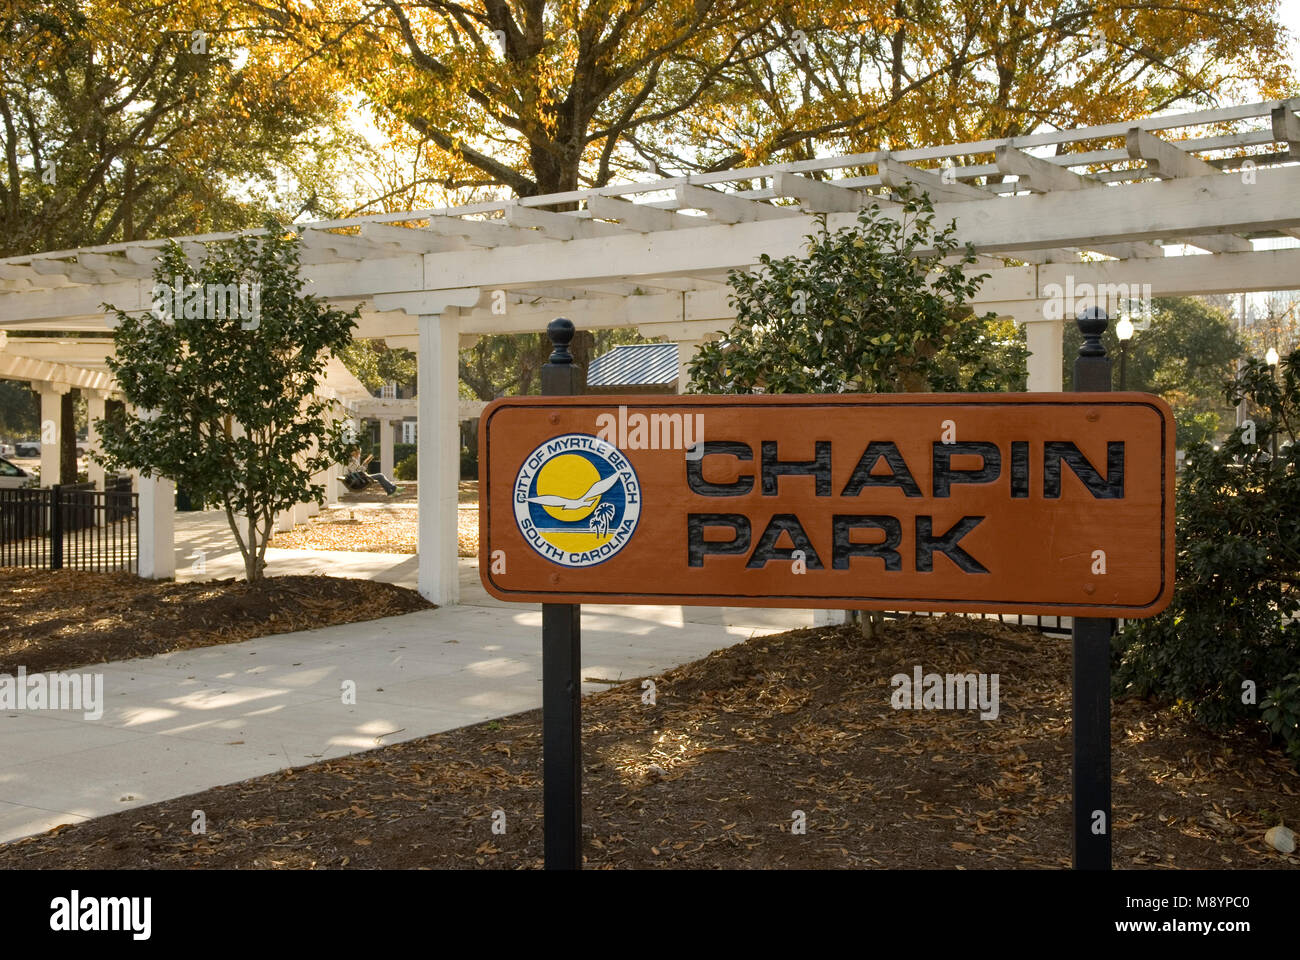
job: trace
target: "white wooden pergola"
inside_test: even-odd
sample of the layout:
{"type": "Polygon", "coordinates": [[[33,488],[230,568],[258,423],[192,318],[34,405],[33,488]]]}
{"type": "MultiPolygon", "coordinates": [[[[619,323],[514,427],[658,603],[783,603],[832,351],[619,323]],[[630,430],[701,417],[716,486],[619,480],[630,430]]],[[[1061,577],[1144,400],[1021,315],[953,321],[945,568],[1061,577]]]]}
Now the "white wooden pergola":
{"type": "MultiPolygon", "coordinates": [[[[581,328],[627,327],[679,341],[682,364],[734,317],[724,279],[729,270],[754,268],[762,255],[800,254],[821,213],[832,230],[851,224],[866,203],[894,204],[891,191],[911,183],[931,193],[939,224],[956,219],[959,239],[975,244],[984,281],[977,305],[1027,325],[1030,390],[1061,390],[1063,291],[1091,290],[1103,302],[1139,289],[1160,296],[1300,289],[1300,250],[1277,239],[1300,237],[1300,98],[995,140],[857,154],[433,210],[417,210],[300,224],[307,289],[343,307],[362,304],[359,337],[378,337],[419,352],[420,591],[440,605],[457,602],[458,350],[481,334],[536,332],[561,314],[581,328]]],[[[154,262],[163,239],[19,256],[0,261],[0,330],[108,332],[102,302],[127,310],[148,310],[154,262]]],[[[14,335],[0,353],[0,376],[29,380],[46,394],[69,388],[111,392],[113,385],[102,368],[14,335]]],[[[201,258],[205,244],[234,237],[232,233],[179,238],[192,258],[201,258]]],[[[378,400],[352,396],[349,415],[359,416],[378,400]]]]}

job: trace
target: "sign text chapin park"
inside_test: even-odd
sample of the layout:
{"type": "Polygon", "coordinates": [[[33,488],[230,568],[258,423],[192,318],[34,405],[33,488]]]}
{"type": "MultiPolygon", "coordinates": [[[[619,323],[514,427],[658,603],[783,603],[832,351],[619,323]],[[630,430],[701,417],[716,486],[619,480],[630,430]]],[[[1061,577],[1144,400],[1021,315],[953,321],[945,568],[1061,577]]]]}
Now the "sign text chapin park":
{"type": "Polygon", "coordinates": [[[480,573],[488,593],[503,600],[561,603],[691,604],[944,611],[996,611],[1100,617],[1146,617],[1163,610],[1172,595],[1174,547],[1174,419],[1168,406],[1156,397],[1135,393],[507,398],[488,405],[480,424],[480,573]]]}

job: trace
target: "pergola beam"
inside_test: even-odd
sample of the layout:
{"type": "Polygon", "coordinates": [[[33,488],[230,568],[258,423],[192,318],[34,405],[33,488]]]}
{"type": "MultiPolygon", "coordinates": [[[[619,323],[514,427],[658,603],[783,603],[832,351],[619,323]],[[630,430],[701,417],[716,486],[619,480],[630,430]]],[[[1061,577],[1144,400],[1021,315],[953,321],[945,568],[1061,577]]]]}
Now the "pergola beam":
{"type": "Polygon", "coordinates": [[[44,276],[58,276],[78,284],[94,284],[101,281],[100,275],[74,262],[70,261],[43,258],[31,260],[30,267],[36,274],[44,276]]]}
{"type": "Polygon", "coordinates": [[[689,228],[709,223],[708,219],[688,216],[646,204],[639,204],[615,197],[591,196],[587,201],[587,209],[594,218],[618,221],[624,228],[642,233],[649,233],[664,230],[689,228]]]}
{"type": "Polygon", "coordinates": [[[110,278],[142,279],[153,277],[153,270],[150,266],[134,263],[124,257],[90,253],[77,254],[77,263],[98,275],[110,278]]]}
{"type": "MultiPolygon", "coordinates": [[[[957,220],[962,238],[972,243],[978,252],[1010,254],[1061,245],[1094,248],[1100,244],[1300,226],[1300,167],[1259,171],[1256,186],[1227,176],[1135,184],[1124,188],[1092,192],[1088,204],[1080,205],[1072,191],[984,200],[976,208],[965,202],[936,205],[936,221],[957,220]]],[[[815,227],[811,217],[801,216],[779,221],[704,227],[689,231],[583,240],[536,249],[500,248],[488,251],[427,255],[427,279],[444,286],[486,286],[595,282],[608,275],[684,275],[751,267],[764,252],[774,257],[802,254],[806,235],[815,227]]],[[[850,213],[826,215],[830,230],[850,225],[856,218],[850,213]]]]}
{"type": "Polygon", "coordinates": [[[1289,157],[1293,160],[1300,160],[1300,118],[1297,114],[1296,109],[1290,104],[1284,102],[1271,110],[1271,127],[1273,140],[1286,145],[1289,157]]]}
{"type": "Polygon", "coordinates": [[[541,210],[513,203],[504,210],[504,221],[514,228],[536,228],[545,236],[562,241],[609,236],[624,235],[629,232],[612,224],[581,219],[572,215],[541,210]]]}
{"type": "MultiPolygon", "coordinates": [[[[956,179],[949,183],[941,176],[930,171],[918,169],[888,157],[881,157],[877,164],[880,178],[883,184],[895,190],[912,187],[928,193],[932,201],[949,202],[986,201],[994,195],[978,187],[963,183],[956,179]]],[[[1080,258],[1075,251],[1061,248],[1020,252],[1016,257],[1030,263],[1038,263],[1054,261],[1076,261],[1080,258]]]]}
{"type": "Polygon", "coordinates": [[[705,210],[715,222],[727,224],[746,223],[784,218],[796,212],[787,213],[760,201],[747,200],[691,184],[682,184],[674,188],[678,207],[705,210]]]}
{"type": "MultiPolygon", "coordinates": [[[[1131,158],[1144,160],[1151,175],[1165,180],[1206,176],[1222,177],[1222,171],[1208,163],[1184,151],[1174,144],[1164,140],[1138,127],[1133,127],[1126,134],[1126,147],[1131,158]]],[[[1218,236],[1185,238],[1185,242],[1213,252],[1247,252],[1253,249],[1251,242],[1243,238],[1226,234],[1218,236]]]]}
{"type": "MultiPolygon", "coordinates": [[[[859,191],[823,181],[815,180],[790,172],[779,172],[774,176],[772,191],[775,196],[786,197],[798,200],[801,209],[806,213],[856,212],[866,207],[872,198],[859,191]]],[[[875,198],[886,202],[884,198],[875,198]]]]}
{"type": "Polygon", "coordinates": [[[359,237],[339,234],[324,230],[304,228],[301,233],[303,252],[302,263],[340,262],[356,259],[361,260],[394,254],[383,246],[359,237]]]}
{"type": "Polygon", "coordinates": [[[543,244],[547,242],[546,238],[535,231],[516,229],[497,221],[470,220],[459,217],[442,217],[430,219],[425,229],[434,234],[449,237],[459,237],[478,247],[490,248],[528,244],[543,244]]]}
{"type": "Polygon", "coordinates": [[[67,384],[74,388],[96,389],[110,391],[116,389],[113,379],[108,373],[64,364],[50,362],[11,354],[6,350],[0,352],[0,378],[28,381],[34,383],[58,383],[67,384]]]}
{"type": "MultiPolygon", "coordinates": [[[[1048,193],[1055,190],[1066,191],[1104,187],[1099,182],[1005,144],[995,151],[996,165],[999,172],[1017,176],[1020,185],[1035,193],[1048,193]]],[[[1160,257],[1164,255],[1162,249],[1156,244],[1138,243],[1098,246],[1097,252],[1123,259],[1160,257]]]]}
{"type": "Polygon", "coordinates": [[[465,241],[450,237],[445,237],[420,228],[397,227],[378,223],[365,223],[360,226],[360,234],[363,239],[376,245],[391,248],[404,253],[433,253],[467,248],[465,241]]]}

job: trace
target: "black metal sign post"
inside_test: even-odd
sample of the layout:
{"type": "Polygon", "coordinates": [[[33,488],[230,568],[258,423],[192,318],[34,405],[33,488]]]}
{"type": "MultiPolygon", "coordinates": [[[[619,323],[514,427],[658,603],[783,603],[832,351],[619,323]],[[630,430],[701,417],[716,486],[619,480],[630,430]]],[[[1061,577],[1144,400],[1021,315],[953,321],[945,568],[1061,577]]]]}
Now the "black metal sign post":
{"type": "MultiPolygon", "coordinates": [[[[581,756],[580,604],[543,603],[543,735],[544,853],[546,869],[580,869],[582,861],[581,848],[581,756]]],[[[548,324],[547,333],[554,347],[548,363],[541,368],[541,393],[546,396],[568,396],[585,394],[586,372],[574,362],[569,347],[576,329],[570,320],[559,317],[548,324]]]]}
{"type": "MultiPolygon", "coordinates": [[[[1073,658],[1072,707],[1073,760],[1072,775],[1073,836],[1072,851],[1075,870],[1111,870],[1111,841],[1112,821],[1111,798],[1110,685],[1110,639],[1114,622],[1110,619],[1074,617],[1072,635],[1073,658]]],[[[1076,321],[1083,338],[1073,370],[1073,392],[1107,392],[1111,390],[1111,364],[1100,338],[1108,326],[1107,311],[1094,307],[1080,314],[1076,321]]]]}

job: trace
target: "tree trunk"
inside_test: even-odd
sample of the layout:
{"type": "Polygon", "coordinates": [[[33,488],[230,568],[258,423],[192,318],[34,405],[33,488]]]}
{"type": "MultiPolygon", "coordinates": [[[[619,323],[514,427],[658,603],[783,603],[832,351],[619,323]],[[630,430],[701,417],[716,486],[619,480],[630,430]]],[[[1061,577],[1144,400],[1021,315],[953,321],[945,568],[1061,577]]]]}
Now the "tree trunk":
{"type": "Polygon", "coordinates": [[[880,635],[884,622],[883,614],[879,611],[855,610],[852,614],[853,619],[857,621],[863,638],[869,640],[877,639],[880,635]]]}
{"type": "MultiPolygon", "coordinates": [[[[530,166],[537,184],[536,196],[570,191],[578,189],[581,150],[568,149],[560,153],[555,152],[555,144],[542,145],[536,143],[530,147],[530,166]]],[[[552,205],[551,209],[557,212],[577,210],[576,201],[552,205]]]]}

